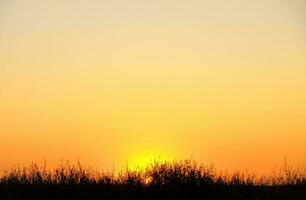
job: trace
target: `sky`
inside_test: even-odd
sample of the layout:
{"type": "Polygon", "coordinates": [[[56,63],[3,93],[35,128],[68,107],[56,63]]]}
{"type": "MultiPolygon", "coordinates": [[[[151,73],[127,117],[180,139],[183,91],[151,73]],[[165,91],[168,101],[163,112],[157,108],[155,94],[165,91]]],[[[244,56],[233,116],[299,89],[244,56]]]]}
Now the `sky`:
{"type": "Polygon", "coordinates": [[[143,164],[152,159],[163,159],[167,160],[193,158],[199,162],[212,163],[220,170],[247,170],[259,173],[269,173],[286,158],[294,166],[306,166],[306,3],[302,0],[258,0],[254,1],[236,0],[191,0],[187,1],[161,0],[150,1],[138,0],[98,0],[0,0],[0,171],[19,164],[46,161],[49,166],[55,166],[61,159],[81,162],[102,169],[119,169],[127,165],[143,164]]]}

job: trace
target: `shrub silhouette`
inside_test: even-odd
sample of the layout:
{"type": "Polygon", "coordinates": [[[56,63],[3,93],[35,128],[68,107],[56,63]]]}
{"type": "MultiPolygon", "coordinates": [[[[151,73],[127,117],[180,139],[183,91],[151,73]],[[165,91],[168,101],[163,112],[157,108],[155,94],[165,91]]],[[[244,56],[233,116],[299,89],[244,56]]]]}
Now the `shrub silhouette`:
{"type": "Polygon", "coordinates": [[[199,165],[192,159],[187,160],[168,162],[155,162],[141,170],[131,170],[127,168],[115,175],[114,172],[110,173],[102,173],[83,166],[79,162],[75,165],[68,162],[63,162],[56,168],[52,170],[47,170],[45,165],[41,166],[33,164],[28,167],[19,167],[12,169],[4,174],[0,179],[0,199],[106,199],[198,199],[196,198],[208,199],[306,199],[306,179],[304,174],[300,171],[290,167],[286,160],[283,166],[275,175],[268,177],[258,177],[253,174],[245,172],[235,172],[231,174],[223,174],[219,172],[212,166],[199,165]]]}

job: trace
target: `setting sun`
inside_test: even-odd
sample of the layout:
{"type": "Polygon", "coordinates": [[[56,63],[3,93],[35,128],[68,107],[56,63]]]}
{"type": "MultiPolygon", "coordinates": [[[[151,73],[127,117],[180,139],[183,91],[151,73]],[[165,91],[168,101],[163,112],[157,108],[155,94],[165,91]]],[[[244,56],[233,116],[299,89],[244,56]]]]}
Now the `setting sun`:
{"type": "MultiPolygon", "coordinates": [[[[161,156],[160,154],[152,152],[147,152],[149,153],[142,153],[134,158],[135,159],[131,159],[130,162],[127,162],[128,168],[132,170],[139,170],[141,171],[146,169],[152,165],[158,163],[160,164],[168,161],[172,161],[168,158],[168,160],[165,156],[161,156]]],[[[143,150],[144,152],[147,150],[143,150]]]]}

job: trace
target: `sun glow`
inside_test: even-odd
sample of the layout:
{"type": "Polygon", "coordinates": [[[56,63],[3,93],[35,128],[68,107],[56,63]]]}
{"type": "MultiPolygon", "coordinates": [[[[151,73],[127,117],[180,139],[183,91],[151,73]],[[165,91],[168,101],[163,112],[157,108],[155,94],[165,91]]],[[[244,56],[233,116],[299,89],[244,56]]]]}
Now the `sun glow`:
{"type": "Polygon", "coordinates": [[[146,186],[147,185],[150,185],[151,184],[153,179],[151,178],[153,177],[146,177],[144,182],[146,186]]]}

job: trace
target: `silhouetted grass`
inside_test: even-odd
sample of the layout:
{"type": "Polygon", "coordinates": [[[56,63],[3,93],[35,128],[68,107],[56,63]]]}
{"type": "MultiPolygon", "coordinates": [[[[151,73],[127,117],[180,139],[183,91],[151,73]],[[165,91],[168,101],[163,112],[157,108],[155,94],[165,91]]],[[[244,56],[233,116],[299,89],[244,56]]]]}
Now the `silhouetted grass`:
{"type": "Polygon", "coordinates": [[[45,166],[39,166],[35,164],[22,168],[20,167],[12,169],[4,174],[0,179],[0,199],[110,199],[218,199],[263,199],[267,200],[278,199],[306,199],[306,178],[302,172],[291,167],[285,162],[282,168],[272,176],[268,177],[258,177],[253,174],[245,172],[236,172],[229,174],[223,174],[219,172],[212,166],[198,165],[194,160],[182,160],[184,161],[162,162],[154,162],[143,170],[131,170],[127,169],[116,174],[112,173],[104,173],[84,167],[79,163],[74,165],[67,162],[52,170],[47,170],[45,166]]]}

